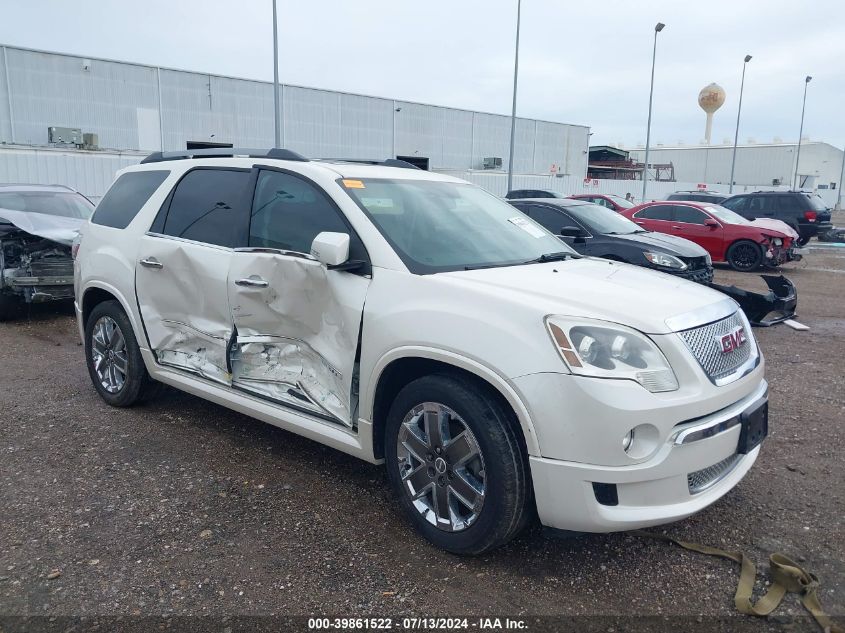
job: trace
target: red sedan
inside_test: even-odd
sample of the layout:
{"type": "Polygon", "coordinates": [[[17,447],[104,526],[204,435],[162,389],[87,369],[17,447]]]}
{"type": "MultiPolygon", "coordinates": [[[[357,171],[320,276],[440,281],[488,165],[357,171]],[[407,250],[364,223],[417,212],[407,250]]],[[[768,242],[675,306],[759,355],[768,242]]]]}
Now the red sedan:
{"type": "Polygon", "coordinates": [[[570,196],[570,198],[583,200],[604,206],[620,213],[629,209],[635,206],[635,204],[623,197],[613,194],[578,194],[570,196]]]}
{"type": "Polygon", "coordinates": [[[649,202],[620,212],[646,229],[685,238],[698,244],[710,253],[713,262],[726,262],[737,271],[751,271],[763,266],[775,267],[787,261],[801,258],[793,254],[793,236],[766,226],[766,221],[751,221],[723,207],[707,203],[683,202],[649,202]]]}

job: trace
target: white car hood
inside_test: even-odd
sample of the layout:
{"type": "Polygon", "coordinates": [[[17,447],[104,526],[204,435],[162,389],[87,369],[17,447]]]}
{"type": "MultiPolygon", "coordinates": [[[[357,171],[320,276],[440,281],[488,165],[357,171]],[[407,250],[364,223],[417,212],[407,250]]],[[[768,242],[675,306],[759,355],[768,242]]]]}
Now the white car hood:
{"type": "Polygon", "coordinates": [[[685,315],[692,318],[683,320],[691,325],[709,322],[714,306],[731,300],[720,292],[674,276],[630,265],[594,258],[583,258],[575,260],[447,273],[440,276],[452,283],[466,285],[467,301],[472,301],[471,292],[476,291],[499,296],[503,299],[533,305],[544,315],[553,314],[591,318],[624,324],[646,333],[663,334],[673,331],[665,322],[670,318],[685,315]],[[695,312],[701,312],[701,319],[696,323],[695,312]]]}
{"type": "Polygon", "coordinates": [[[62,244],[70,246],[86,220],[57,216],[41,213],[29,212],[0,208],[0,223],[6,222],[12,224],[24,232],[62,244]]]}
{"type": "Polygon", "coordinates": [[[754,226],[771,231],[782,233],[794,239],[798,238],[799,234],[783,221],[770,218],[759,218],[750,222],[752,226],[754,226]]]}

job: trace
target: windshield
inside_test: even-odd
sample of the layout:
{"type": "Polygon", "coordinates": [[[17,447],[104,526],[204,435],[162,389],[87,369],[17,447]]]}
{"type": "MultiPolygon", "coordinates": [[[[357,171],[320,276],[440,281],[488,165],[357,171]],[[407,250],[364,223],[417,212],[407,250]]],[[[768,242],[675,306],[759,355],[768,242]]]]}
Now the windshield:
{"type": "Polygon", "coordinates": [[[705,206],[705,210],[724,223],[738,225],[747,225],[751,223],[750,221],[734,212],[722,206],[705,206]]]}
{"type": "Polygon", "coordinates": [[[612,198],[615,203],[621,207],[626,208],[631,208],[637,206],[629,200],[617,195],[611,194],[606,197],[612,198]]]}
{"type": "Polygon", "coordinates": [[[29,192],[18,192],[0,192],[0,208],[26,212],[38,213],[69,218],[87,219],[93,214],[94,206],[84,196],[70,192],[51,192],[47,191],[29,192]]]}
{"type": "Polygon", "coordinates": [[[597,204],[569,205],[565,210],[572,215],[592,232],[602,234],[615,234],[619,235],[630,234],[644,230],[632,221],[612,210],[597,204]]]}
{"type": "Polygon", "coordinates": [[[423,274],[461,270],[468,268],[502,266],[526,263],[552,253],[575,253],[556,237],[512,206],[480,188],[469,184],[419,180],[369,179],[345,179],[338,182],[369,217],[412,273],[423,274]]]}

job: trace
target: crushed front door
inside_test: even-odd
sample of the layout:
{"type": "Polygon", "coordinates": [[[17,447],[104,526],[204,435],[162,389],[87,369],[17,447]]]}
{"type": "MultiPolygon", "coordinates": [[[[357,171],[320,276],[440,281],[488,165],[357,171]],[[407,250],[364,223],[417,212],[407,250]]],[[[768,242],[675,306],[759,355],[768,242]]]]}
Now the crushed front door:
{"type": "Polygon", "coordinates": [[[279,250],[258,247],[235,250],[229,274],[229,296],[237,339],[231,351],[232,386],[283,404],[353,428],[357,413],[356,355],[363,307],[369,279],[349,272],[327,270],[326,266],[301,254],[287,254],[279,250]]]}

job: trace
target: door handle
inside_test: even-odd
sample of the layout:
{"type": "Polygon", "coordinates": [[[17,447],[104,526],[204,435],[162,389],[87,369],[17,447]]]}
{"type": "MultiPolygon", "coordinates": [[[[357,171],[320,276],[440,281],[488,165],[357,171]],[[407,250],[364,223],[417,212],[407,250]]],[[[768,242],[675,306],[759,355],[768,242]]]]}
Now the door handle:
{"type": "Polygon", "coordinates": [[[250,277],[236,280],[234,284],[241,287],[264,288],[269,287],[269,282],[263,279],[250,277]]]}
{"type": "Polygon", "coordinates": [[[163,264],[154,258],[152,257],[140,260],[140,264],[145,267],[149,268],[158,269],[163,269],[163,264]]]}

